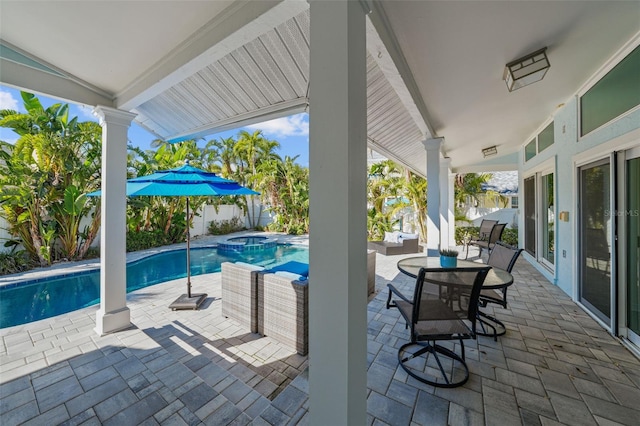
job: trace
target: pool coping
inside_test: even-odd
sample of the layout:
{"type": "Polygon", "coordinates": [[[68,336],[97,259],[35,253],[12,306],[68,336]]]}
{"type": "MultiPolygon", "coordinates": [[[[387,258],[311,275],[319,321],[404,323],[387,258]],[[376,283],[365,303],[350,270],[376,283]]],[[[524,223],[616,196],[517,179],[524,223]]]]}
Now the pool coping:
{"type": "MultiPolygon", "coordinates": [[[[54,277],[62,277],[94,272],[100,269],[100,258],[70,262],[60,262],[50,266],[33,269],[15,274],[0,276],[0,289],[9,288],[28,283],[33,283],[54,277]]],[[[279,243],[304,246],[308,247],[308,235],[298,236],[272,232],[242,231],[237,233],[214,236],[211,234],[190,240],[190,248],[214,248],[219,243],[229,238],[253,235],[258,234],[277,239],[279,243]]],[[[166,252],[185,249],[187,242],[126,253],[126,263],[129,264],[150,256],[166,252]]]]}

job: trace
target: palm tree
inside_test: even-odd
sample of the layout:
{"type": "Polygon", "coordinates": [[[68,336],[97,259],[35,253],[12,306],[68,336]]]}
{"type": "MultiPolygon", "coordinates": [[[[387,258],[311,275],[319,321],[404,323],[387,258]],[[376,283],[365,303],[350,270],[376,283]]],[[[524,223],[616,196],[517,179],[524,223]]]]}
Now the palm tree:
{"type": "MultiPolygon", "coordinates": [[[[241,130],[238,134],[237,142],[234,147],[234,153],[236,157],[238,167],[235,176],[241,184],[251,186],[257,178],[258,172],[258,167],[260,163],[269,159],[279,158],[275,153],[275,149],[279,148],[279,143],[274,141],[270,141],[263,136],[261,130],[257,130],[252,133],[250,133],[245,130],[241,130]]],[[[249,220],[250,227],[255,227],[258,223],[262,210],[262,205],[257,213],[255,211],[255,196],[245,196],[245,211],[249,220]]]]}

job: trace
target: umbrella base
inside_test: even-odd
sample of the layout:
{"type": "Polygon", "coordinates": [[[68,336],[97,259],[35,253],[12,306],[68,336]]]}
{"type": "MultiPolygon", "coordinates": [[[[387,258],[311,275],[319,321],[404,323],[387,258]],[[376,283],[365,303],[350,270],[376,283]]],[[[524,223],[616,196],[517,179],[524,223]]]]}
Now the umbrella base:
{"type": "Polygon", "coordinates": [[[173,310],[186,310],[190,309],[193,310],[197,310],[207,297],[207,294],[203,293],[204,294],[193,294],[189,298],[187,294],[183,294],[170,305],[169,304],[169,308],[173,310]]]}

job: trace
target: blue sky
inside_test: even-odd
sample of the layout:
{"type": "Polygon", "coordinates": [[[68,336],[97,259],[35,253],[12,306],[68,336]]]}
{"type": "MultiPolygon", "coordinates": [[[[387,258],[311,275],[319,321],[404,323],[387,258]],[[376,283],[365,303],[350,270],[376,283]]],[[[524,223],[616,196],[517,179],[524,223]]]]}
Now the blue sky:
{"type": "MultiPolygon", "coordinates": [[[[236,136],[239,130],[245,129],[249,131],[262,130],[265,137],[279,142],[281,146],[277,153],[283,158],[287,155],[291,157],[298,155],[297,163],[303,166],[309,166],[308,149],[308,135],[309,125],[308,114],[302,113],[245,127],[206,136],[203,141],[197,142],[202,147],[207,141],[224,137],[236,136]]],[[[10,109],[25,112],[19,90],[0,84],[0,109],[10,109]]],[[[132,145],[137,146],[144,150],[152,149],[149,144],[157,137],[135,123],[129,128],[129,139],[132,145]]],[[[70,117],[78,116],[79,121],[97,121],[92,112],[92,108],[74,104],[70,104],[70,117]]],[[[0,128],[0,140],[12,143],[19,137],[11,129],[0,128]]],[[[45,108],[51,105],[62,101],[38,95],[38,97],[45,108]]]]}

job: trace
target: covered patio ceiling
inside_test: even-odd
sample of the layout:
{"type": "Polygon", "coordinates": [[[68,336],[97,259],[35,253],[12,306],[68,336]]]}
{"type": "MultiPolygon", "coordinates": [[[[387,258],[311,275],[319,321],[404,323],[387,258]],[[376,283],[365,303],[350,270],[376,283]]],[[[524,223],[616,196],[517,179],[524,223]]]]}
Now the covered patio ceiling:
{"type": "MultiPolygon", "coordinates": [[[[0,0],[0,35],[2,43],[0,81],[4,84],[92,106],[100,104],[138,113],[137,122],[161,138],[175,142],[309,110],[309,7],[306,0],[254,1],[29,2],[0,0]]],[[[450,157],[453,171],[509,170],[517,168],[517,152],[543,122],[640,29],[640,3],[633,1],[387,1],[366,3],[372,10],[367,25],[368,146],[426,176],[426,155],[422,140],[443,136],[443,155],[450,157]],[[502,78],[505,63],[546,46],[552,68],[541,82],[509,93],[502,78]],[[497,145],[498,155],[484,162],[480,149],[497,145]]]]}

